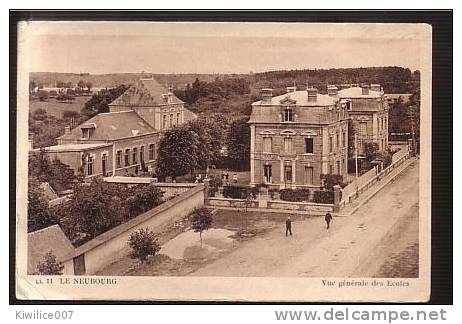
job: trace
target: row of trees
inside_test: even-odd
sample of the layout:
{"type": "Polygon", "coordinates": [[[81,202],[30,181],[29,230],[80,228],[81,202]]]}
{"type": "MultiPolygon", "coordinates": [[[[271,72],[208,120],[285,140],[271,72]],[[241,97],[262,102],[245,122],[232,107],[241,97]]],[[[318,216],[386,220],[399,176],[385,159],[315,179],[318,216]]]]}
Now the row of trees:
{"type": "Polygon", "coordinates": [[[248,167],[250,150],[250,129],[247,124],[248,118],[243,118],[234,120],[229,123],[223,116],[217,115],[207,118],[203,117],[167,131],[159,143],[157,165],[157,173],[162,177],[170,177],[175,178],[189,173],[193,174],[194,170],[206,170],[212,165],[223,164],[223,160],[227,159],[231,160],[231,166],[248,167]],[[222,152],[223,147],[228,147],[228,155],[226,158],[222,152]]]}

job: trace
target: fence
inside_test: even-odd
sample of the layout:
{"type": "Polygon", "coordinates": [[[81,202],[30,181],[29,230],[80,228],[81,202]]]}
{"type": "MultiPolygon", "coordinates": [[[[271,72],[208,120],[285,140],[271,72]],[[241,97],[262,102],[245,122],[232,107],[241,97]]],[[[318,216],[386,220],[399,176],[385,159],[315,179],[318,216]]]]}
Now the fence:
{"type": "MultiPolygon", "coordinates": [[[[361,184],[358,184],[357,190],[353,190],[356,186],[348,188],[351,184],[342,190],[342,198],[340,202],[340,207],[345,207],[346,204],[350,203],[357,198],[363,193],[369,189],[378,181],[389,174],[395,169],[404,163],[410,156],[409,152],[405,150],[405,153],[401,157],[379,173],[372,177],[368,175],[369,179],[365,178],[366,179],[361,180],[361,184]]],[[[368,172],[368,173],[372,171],[376,172],[374,168],[368,172]]],[[[363,175],[367,175],[367,173],[363,175]]]]}

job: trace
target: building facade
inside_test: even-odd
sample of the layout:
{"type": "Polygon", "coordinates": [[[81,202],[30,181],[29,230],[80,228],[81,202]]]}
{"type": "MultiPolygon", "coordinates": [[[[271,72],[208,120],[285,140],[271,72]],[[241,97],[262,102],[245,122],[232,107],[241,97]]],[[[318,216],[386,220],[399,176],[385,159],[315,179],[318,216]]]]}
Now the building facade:
{"type": "Polygon", "coordinates": [[[315,88],[309,88],[301,91],[293,87],[289,87],[284,95],[273,97],[271,89],[262,89],[262,100],[252,104],[252,112],[249,122],[251,133],[251,151],[250,155],[251,175],[251,185],[264,184],[281,188],[314,188],[321,186],[321,174],[338,174],[343,176],[347,174],[348,142],[348,124],[346,106],[341,104],[339,99],[334,96],[319,94],[315,88]]]}
{"type": "MultiPolygon", "coordinates": [[[[347,88],[339,91],[337,97],[341,100],[349,101],[348,115],[350,119],[353,132],[356,136],[356,142],[358,146],[358,154],[361,155],[364,153],[364,144],[368,142],[377,143],[379,151],[386,151],[388,144],[388,102],[379,84],[373,84],[347,88]]],[[[355,147],[355,141],[351,144],[355,147]]]]}
{"type": "Polygon", "coordinates": [[[154,171],[158,144],[163,132],[173,127],[183,124],[197,116],[184,107],[184,103],[175,96],[170,89],[166,89],[155,80],[151,78],[141,80],[129,88],[126,92],[109,104],[110,112],[97,115],[71,130],[68,126],[64,134],[58,138],[58,145],[42,148],[51,158],[57,158],[64,163],[69,165],[77,173],[81,172],[87,179],[98,176],[129,175],[137,174],[142,171],[154,171]]]}

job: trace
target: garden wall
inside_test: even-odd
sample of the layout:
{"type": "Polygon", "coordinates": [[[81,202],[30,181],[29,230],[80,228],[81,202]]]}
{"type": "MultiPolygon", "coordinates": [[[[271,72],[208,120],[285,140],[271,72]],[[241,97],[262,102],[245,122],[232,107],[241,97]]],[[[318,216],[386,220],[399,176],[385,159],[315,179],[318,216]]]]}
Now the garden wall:
{"type": "MultiPolygon", "coordinates": [[[[263,211],[266,209],[277,209],[282,211],[280,212],[300,211],[304,211],[312,213],[325,213],[328,211],[333,211],[334,205],[330,204],[309,203],[303,202],[291,202],[279,200],[254,200],[248,208],[258,208],[263,211]]],[[[208,200],[207,205],[219,208],[222,207],[240,208],[244,208],[244,199],[218,198],[210,197],[208,200]]]]}
{"type": "Polygon", "coordinates": [[[147,212],[98,236],[79,247],[75,249],[74,266],[85,271],[79,271],[75,274],[93,274],[104,267],[125,256],[129,253],[129,248],[127,244],[130,234],[139,229],[147,227],[155,233],[159,233],[176,221],[188,215],[193,209],[204,205],[204,196],[205,189],[204,185],[200,184],[147,212]]]}

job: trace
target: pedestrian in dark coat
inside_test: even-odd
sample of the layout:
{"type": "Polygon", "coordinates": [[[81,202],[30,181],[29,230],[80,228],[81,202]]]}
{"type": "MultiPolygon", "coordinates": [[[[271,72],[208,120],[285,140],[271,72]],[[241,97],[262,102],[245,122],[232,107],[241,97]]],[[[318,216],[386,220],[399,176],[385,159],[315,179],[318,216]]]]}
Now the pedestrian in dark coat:
{"type": "Polygon", "coordinates": [[[286,235],[287,237],[288,233],[291,235],[292,235],[291,224],[292,222],[290,216],[289,216],[286,221],[286,235]]]}
{"type": "Polygon", "coordinates": [[[331,228],[330,227],[330,222],[331,222],[333,218],[331,214],[329,213],[331,212],[327,212],[325,216],[325,220],[327,225],[327,229],[331,228]]]}

